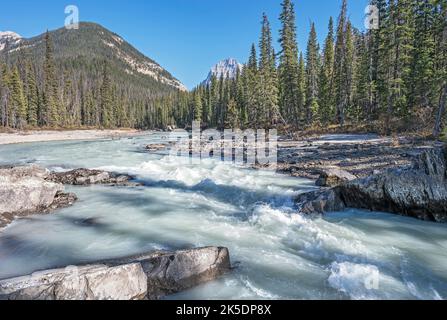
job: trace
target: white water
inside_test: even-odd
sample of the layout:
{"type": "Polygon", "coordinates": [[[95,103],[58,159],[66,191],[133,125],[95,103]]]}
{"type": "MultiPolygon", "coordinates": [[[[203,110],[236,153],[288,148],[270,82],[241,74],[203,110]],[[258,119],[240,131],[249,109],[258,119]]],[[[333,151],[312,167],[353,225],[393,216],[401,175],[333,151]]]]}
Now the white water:
{"type": "Polygon", "coordinates": [[[107,169],[136,175],[149,186],[133,188],[109,187],[68,187],[81,198],[74,206],[46,216],[36,216],[16,222],[0,232],[0,279],[30,273],[36,270],[130,255],[155,249],[179,249],[212,245],[229,247],[234,269],[232,273],[218,280],[170,297],[190,299],[441,299],[447,298],[447,226],[381,213],[372,213],[355,210],[331,214],[323,218],[310,218],[296,214],[292,200],[294,194],[315,188],[310,181],[288,177],[268,172],[237,168],[223,162],[208,160],[199,165],[190,165],[180,158],[173,160],[162,155],[151,155],[142,151],[145,144],[159,141],[160,135],[155,135],[117,141],[58,142],[0,146],[0,164],[15,163],[35,163],[57,170],[82,167],[107,169]]]}

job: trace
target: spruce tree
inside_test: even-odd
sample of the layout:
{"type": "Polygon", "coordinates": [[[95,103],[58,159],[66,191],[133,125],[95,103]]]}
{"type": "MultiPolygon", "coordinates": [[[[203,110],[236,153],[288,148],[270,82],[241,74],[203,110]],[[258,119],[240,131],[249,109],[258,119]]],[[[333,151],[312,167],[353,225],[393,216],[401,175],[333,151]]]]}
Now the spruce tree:
{"type": "Polygon", "coordinates": [[[323,63],[321,64],[321,68],[319,80],[319,117],[323,124],[327,124],[335,119],[335,111],[333,95],[333,79],[334,57],[334,29],[333,18],[331,17],[329,22],[327,39],[326,37],[323,53],[323,63]]]}
{"type": "Polygon", "coordinates": [[[300,101],[300,83],[298,75],[299,70],[298,53],[294,5],[291,0],[283,0],[282,5],[282,11],[280,16],[280,20],[282,24],[279,41],[281,48],[278,71],[279,81],[279,102],[282,114],[287,119],[292,119],[296,126],[297,125],[302,111],[302,105],[300,101]]]}
{"type": "Polygon", "coordinates": [[[343,0],[341,11],[338,21],[334,60],[334,75],[333,80],[334,86],[335,100],[337,123],[341,126],[343,126],[345,121],[345,111],[348,101],[347,102],[346,73],[346,36],[347,14],[347,1],[343,0]]]}
{"type": "Polygon", "coordinates": [[[26,66],[27,96],[27,105],[28,109],[27,116],[27,120],[29,125],[34,127],[38,125],[39,103],[39,90],[37,84],[35,71],[32,63],[28,61],[26,66]]]}
{"type": "Polygon", "coordinates": [[[319,78],[320,64],[320,57],[318,41],[314,23],[311,24],[311,29],[307,46],[306,63],[306,85],[307,89],[306,98],[306,119],[309,124],[313,121],[313,116],[319,114],[318,95],[319,78]]]}
{"type": "Polygon", "coordinates": [[[13,70],[10,82],[11,88],[11,104],[13,112],[11,120],[14,127],[19,128],[23,128],[24,125],[26,125],[27,115],[27,109],[26,100],[24,92],[24,88],[23,83],[20,77],[19,71],[17,65],[13,70]]]}
{"type": "Polygon", "coordinates": [[[44,94],[44,104],[45,104],[43,113],[44,117],[44,125],[55,126],[59,125],[60,118],[60,114],[58,108],[58,87],[56,75],[56,68],[55,64],[54,59],[53,45],[51,37],[47,30],[45,37],[45,45],[46,49],[45,53],[44,72],[45,79],[44,80],[45,85],[44,94]]]}
{"type": "Polygon", "coordinates": [[[260,44],[259,43],[260,49],[259,74],[258,83],[259,89],[257,90],[259,94],[258,104],[258,110],[257,110],[260,126],[268,127],[276,122],[279,117],[278,94],[276,67],[276,62],[274,50],[272,46],[272,38],[270,24],[266,15],[264,13],[263,17],[260,44]]]}

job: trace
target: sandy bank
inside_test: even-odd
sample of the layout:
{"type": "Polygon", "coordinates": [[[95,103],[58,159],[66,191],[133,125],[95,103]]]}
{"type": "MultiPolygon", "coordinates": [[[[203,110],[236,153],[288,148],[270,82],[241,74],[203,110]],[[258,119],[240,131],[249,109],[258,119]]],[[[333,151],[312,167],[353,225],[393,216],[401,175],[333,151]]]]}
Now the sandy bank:
{"type": "Polygon", "coordinates": [[[0,145],[22,143],[39,142],[54,141],[77,140],[113,139],[115,139],[143,134],[141,131],[133,130],[72,130],[68,131],[27,131],[12,133],[0,133],[0,145]]]}

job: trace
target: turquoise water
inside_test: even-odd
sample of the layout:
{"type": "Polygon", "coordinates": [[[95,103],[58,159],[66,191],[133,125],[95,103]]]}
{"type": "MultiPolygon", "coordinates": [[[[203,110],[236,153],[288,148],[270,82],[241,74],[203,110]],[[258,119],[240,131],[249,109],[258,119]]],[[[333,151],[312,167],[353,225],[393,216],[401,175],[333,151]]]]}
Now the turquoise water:
{"type": "Polygon", "coordinates": [[[145,187],[69,187],[80,199],[74,206],[46,216],[35,216],[17,221],[0,232],[0,279],[26,274],[42,269],[124,256],[156,249],[170,250],[212,245],[229,247],[234,268],[232,273],[218,280],[170,297],[169,299],[439,299],[447,298],[447,226],[383,213],[373,213],[356,210],[330,214],[325,217],[313,218],[296,214],[292,199],[295,194],[314,189],[312,181],[290,177],[267,171],[259,171],[238,167],[215,160],[209,160],[193,165],[181,158],[172,158],[162,154],[149,154],[143,150],[146,144],[159,142],[162,135],[153,133],[140,137],[112,141],[56,142],[0,146],[0,164],[35,163],[53,170],[65,170],[82,167],[103,169],[132,174],[145,183],[145,187]]]}

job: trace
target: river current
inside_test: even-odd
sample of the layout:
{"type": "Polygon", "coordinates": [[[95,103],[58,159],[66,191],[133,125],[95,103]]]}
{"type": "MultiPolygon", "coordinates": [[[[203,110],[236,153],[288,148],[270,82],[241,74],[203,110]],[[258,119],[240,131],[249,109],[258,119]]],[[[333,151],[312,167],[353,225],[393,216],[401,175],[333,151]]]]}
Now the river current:
{"type": "Polygon", "coordinates": [[[231,273],[217,280],[169,297],[167,299],[447,299],[447,225],[421,221],[389,214],[352,210],[329,214],[323,217],[307,217],[296,213],[292,198],[298,193],[316,189],[310,180],[294,178],[268,171],[247,169],[217,160],[205,160],[198,164],[190,164],[186,159],[169,157],[165,154],[151,154],[143,150],[145,145],[159,142],[162,134],[154,133],[142,136],[117,140],[54,142],[0,146],[0,164],[36,164],[58,171],[79,168],[97,168],[135,175],[146,186],[142,187],[67,187],[68,191],[75,192],[80,200],[73,206],[42,217],[38,215],[17,221],[0,231],[0,279],[27,274],[43,269],[85,263],[155,250],[172,250],[214,245],[228,247],[234,269],[231,273]]]}

